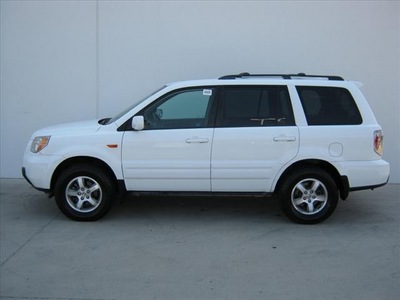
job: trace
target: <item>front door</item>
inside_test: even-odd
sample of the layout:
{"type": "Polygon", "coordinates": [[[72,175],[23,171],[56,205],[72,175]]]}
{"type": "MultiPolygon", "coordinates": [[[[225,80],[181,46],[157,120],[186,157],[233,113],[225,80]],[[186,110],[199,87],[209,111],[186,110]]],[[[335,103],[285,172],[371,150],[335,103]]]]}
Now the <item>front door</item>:
{"type": "Polygon", "coordinates": [[[140,131],[125,131],[123,139],[122,164],[126,186],[128,190],[145,191],[211,191],[210,176],[210,165],[213,130],[210,124],[213,113],[213,100],[215,96],[215,88],[191,88],[170,93],[157,100],[137,114],[145,117],[145,128],[140,131]]]}

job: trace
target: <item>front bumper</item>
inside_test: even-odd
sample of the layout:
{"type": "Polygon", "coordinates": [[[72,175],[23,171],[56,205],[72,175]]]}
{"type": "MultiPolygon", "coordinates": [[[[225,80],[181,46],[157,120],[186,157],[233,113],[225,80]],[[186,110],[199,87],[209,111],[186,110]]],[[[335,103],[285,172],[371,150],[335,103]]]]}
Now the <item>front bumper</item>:
{"type": "Polygon", "coordinates": [[[50,192],[51,188],[51,184],[52,176],[56,168],[62,160],[63,157],[59,155],[52,155],[34,154],[27,150],[24,156],[22,168],[22,175],[35,189],[46,192],[50,192]]]}
{"type": "Polygon", "coordinates": [[[28,177],[26,173],[26,168],[24,167],[22,167],[22,175],[29,184],[31,184],[32,187],[38,190],[49,194],[51,193],[50,189],[47,189],[36,187],[31,181],[28,177]]]}

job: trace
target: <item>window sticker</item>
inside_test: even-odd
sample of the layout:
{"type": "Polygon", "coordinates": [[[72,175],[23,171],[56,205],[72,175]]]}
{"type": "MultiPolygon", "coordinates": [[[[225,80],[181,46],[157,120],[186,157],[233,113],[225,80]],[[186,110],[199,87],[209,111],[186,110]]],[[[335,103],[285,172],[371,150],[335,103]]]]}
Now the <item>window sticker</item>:
{"type": "Polygon", "coordinates": [[[203,95],[206,96],[211,96],[212,94],[212,90],[210,89],[204,89],[203,91],[203,95]]]}

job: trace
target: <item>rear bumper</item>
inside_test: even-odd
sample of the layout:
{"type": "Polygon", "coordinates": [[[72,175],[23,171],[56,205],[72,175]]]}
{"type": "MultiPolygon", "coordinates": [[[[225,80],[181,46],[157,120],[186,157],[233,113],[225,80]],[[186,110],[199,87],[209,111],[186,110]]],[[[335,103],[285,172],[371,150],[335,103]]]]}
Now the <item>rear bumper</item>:
{"type": "Polygon", "coordinates": [[[378,160],[374,161],[355,161],[343,163],[342,166],[344,172],[341,174],[348,177],[349,183],[349,190],[352,191],[370,189],[376,188],[384,185],[388,182],[390,174],[390,167],[389,163],[383,160],[378,160]]]}
{"type": "Polygon", "coordinates": [[[384,183],[376,185],[369,186],[365,186],[359,187],[350,188],[350,191],[354,191],[365,190],[369,189],[373,190],[373,189],[381,187],[387,184],[389,180],[389,177],[388,180],[384,183]]]}

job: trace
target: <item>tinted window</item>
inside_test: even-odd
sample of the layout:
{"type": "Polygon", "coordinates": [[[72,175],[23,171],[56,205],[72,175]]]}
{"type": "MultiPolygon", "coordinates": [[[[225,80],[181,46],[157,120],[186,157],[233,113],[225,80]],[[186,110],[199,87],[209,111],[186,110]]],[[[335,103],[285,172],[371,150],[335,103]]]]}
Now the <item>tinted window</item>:
{"type": "Polygon", "coordinates": [[[186,119],[204,119],[207,110],[208,104],[210,97],[204,95],[202,91],[197,90],[193,91],[183,92],[172,96],[166,101],[161,104],[156,108],[162,111],[162,115],[160,115],[160,120],[186,119]]]}
{"type": "Polygon", "coordinates": [[[224,87],[222,94],[222,106],[219,112],[218,120],[218,124],[223,127],[276,126],[290,126],[294,125],[294,120],[287,88],[283,86],[243,86],[239,87],[224,87]]]}
{"type": "Polygon", "coordinates": [[[348,90],[344,88],[334,87],[320,87],[298,86],[297,89],[307,120],[309,125],[354,125],[362,123],[362,119],[359,111],[352,96],[348,90]]]}
{"type": "Polygon", "coordinates": [[[146,108],[139,114],[143,114],[145,121],[145,129],[163,129],[186,128],[196,128],[205,127],[208,122],[208,117],[210,113],[211,101],[214,94],[214,89],[205,89],[194,89],[181,91],[172,93],[146,108]]]}

